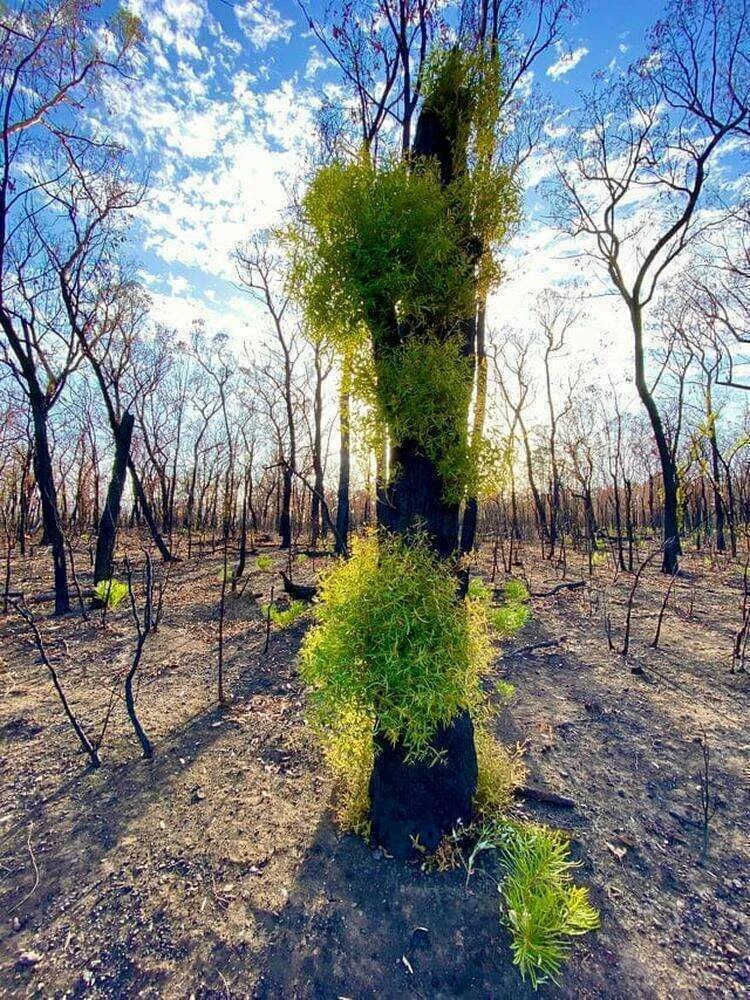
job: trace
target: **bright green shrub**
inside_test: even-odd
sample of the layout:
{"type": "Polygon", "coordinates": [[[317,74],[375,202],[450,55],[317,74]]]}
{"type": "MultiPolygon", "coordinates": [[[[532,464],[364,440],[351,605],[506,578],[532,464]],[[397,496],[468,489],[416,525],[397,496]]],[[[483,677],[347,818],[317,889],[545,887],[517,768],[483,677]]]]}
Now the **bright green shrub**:
{"type": "Polygon", "coordinates": [[[116,610],[129,594],[129,588],[128,584],[113,578],[107,580],[103,580],[96,584],[93,590],[94,596],[102,603],[112,610],[116,610]]]}
{"type": "Polygon", "coordinates": [[[508,604],[492,610],[490,614],[490,620],[494,629],[504,637],[512,636],[522,628],[528,621],[530,617],[530,609],[524,604],[508,604]]]}
{"type": "MultiPolygon", "coordinates": [[[[480,578],[471,580],[467,602],[456,601],[456,579],[420,539],[414,547],[399,539],[370,536],[354,540],[352,559],[331,566],[321,581],[321,600],[316,609],[317,624],[303,644],[301,673],[311,688],[311,720],[320,737],[327,762],[341,782],[336,818],[346,828],[367,832],[368,784],[373,762],[373,736],[376,724],[391,739],[402,739],[417,759],[429,750],[429,739],[439,722],[447,722],[464,707],[472,709],[479,772],[476,799],[477,808],[485,815],[509,808],[514,788],[524,781],[524,769],[519,752],[504,748],[491,731],[492,712],[479,683],[491,659],[486,618],[491,592],[480,578]]],[[[494,692],[504,701],[511,697],[514,687],[499,681],[494,692]]]]}
{"type": "Polygon", "coordinates": [[[270,621],[274,624],[282,628],[287,627],[303,614],[307,611],[308,606],[305,602],[298,600],[292,600],[286,608],[279,608],[275,603],[270,605],[268,603],[261,605],[261,613],[264,619],[268,618],[270,613],[270,621]]]}
{"type": "Polygon", "coordinates": [[[269,570],[272,566],[272,557],[266,554],[262,554],[257,557],[256,562],[257,569],[261,571],[265,571],[269,570]]]}
{"type": "Polygon", "coordinates": [[[302,652],[302,676],[313,689],[311,700],[314,721],[321,731],[334,731],[342,713],[354,712],[356,717],[367,716],[389,740],[401,740],[414,760],[429,752],[429,740],[439,724],[451,721],[462,709],[475,707],[481,700],[480,677],[488,666],[490,653],[483,611],[476,601],[456,601],[456,579],[419,537],[406,541],[393,537],[370,536],[354,541],[352,559],[334,564],[321,581],[321,602],[316,609],[317,626],[307,635],[302,652]]]}
{"type": "Polygon", "coordinates": [[[530,595],[526,584],[519,580],[515,579],[506,582],[503,586],[503,590],[504,598],[506,603],[523,603],[529,601],[530,595]]]}
{"type": "Polygon", "coordinates": [[[520,630],[528,621],[531,616],[531,610],[527,602],[530,596],[528,589],[522,581],[516,580],[509,580],[503,586],[503,603],[500,607],[491,609],[489,615],[492,627],[503,637],[510,637],[520,630]]]}
{"type": "Polygon", "coordinates": [[[490,718],[481,718],[475,719],[475,747],[477,756],[478,774],[475,804],[480,814],[484,816],[499,815],[506,811],[512,803],[515,790],[524,783],[526,771],[520,750],[508,748],[497,739],[490,727],[490,718]]]}
{"type": "Polygon", "coordinates": [[[489,625],[504,637],[512,636],[524,626],[532,615],[528,604],[530,594],[525,584],[519,580],[509,580],[503,586],[503,604],[499,607],[491,607],[492,592],[485,582],[478,577],[471,579],[467,595],[485,606],[489,625]]]}
{"type": "Polygon", "coordinates": [[[473,273],[462,247],[463,236],[449,198],[434,167],[426,167],[417,172],[401,161],[377,170],[365,155],[351,163],[336,162],[322,168],[314,177],[303,200],[304,227],[291,235],[297,247],[295,278],[311,327],[324,330],[342,347],[358,332],[364,337],[368,331],[376,342],[387,342],[397,322],[419,322],[433,328],[454,322],[472,308],[473,273]]]}
{"type": "Polygon", "coordinates": [[[467,594],[469,598],[482,602],[489,606],[492,599],[492,591],[481,577],[473,577],[469,583],[467,594]]]}
{"type": "Polygon", "coordinates": [[[587,889],[573,884],[570,873],[578,864],[569,857],[569,843],[561,833],[540,825],[500,822],[497,826],[497,844],[504,876],[501,887],[505,911],[504,918],[511,935],[514,960],[524,978],[528,977],[534,988],[548,980],[557,981],[570,947],[570,938],[599,928],[599,915],[589,901],[587,889]]]}

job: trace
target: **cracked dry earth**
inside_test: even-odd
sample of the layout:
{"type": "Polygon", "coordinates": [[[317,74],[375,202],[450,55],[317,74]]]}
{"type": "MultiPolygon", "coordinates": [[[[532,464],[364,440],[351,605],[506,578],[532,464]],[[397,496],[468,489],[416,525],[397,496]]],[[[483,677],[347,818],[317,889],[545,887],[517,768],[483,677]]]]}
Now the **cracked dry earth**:
{"type": "MultiPolygon", "coordinates": [[[[156,759],[142,761],[118,698],[97,773],[86,769],[44,671],[14,617],[0,618],[0,997],[71,997],[454,998],[521,998],[533,995],[512,967],[492,864],[467,881],[465,871],[426,874],[416,866],[399,866],[354,837],[338,832],[330,820],[331,785],[304,720],[304,692],[294,665],[306,620],[272,634],[268,655],[263,655],[264,625],[249,591],[268,593],[278,576],[255,569],[245,597],[228,599],[226,658],[233,705],[221,713],[215,702],[219,553],[180,562],[170,583],[162,628],[147,644],[138,702],[143,723],[156,744],[156,759]]],[[[600,617],[606,594],[617,639],[632,578],[601,568],[585,589],[534,601],[534,620],[498,654],[497,675],[513,681],[516,695],[497,720],[503,739],[524,744],[531,782],[573,798],[574,810],[525,804],[525,814],[566,828],[602,918],[602,930],[575,941],[561,985],[543,985],[540,997],[613,998],[741,997],[750,990],[750,932],[748,675],[728,672],[733,632],[738,626],[741,567],[708,566],[694,557],[673,591],[658,651],[649,648],[665,583],[658,573],[646,574],[635,607],[630,658],[609,653],[600,617]],[[703,731],[710,746],[711,788],[717,799],[707,858],[701,859],[699,774],[703,731]],[[555,638],[555,646],[514,655],[513,648],[555,638]]],[[[129,661],[135,636],[126,609],[112,614],[105,630],[74,615],[56,622],[44,603],[35,607],[75,708],[94,729],[104,716],[113,679],[129,661]]],[[[43,590],[48,567],[36,559],[14,568],[14,577],[29,594],[43,590]]],[[[554,582],[552,568],[527,552],[522,572],[536,591],[554,582]]],[[[307,562],[298,573],[311,579],[315,566],[307,562]]]]}

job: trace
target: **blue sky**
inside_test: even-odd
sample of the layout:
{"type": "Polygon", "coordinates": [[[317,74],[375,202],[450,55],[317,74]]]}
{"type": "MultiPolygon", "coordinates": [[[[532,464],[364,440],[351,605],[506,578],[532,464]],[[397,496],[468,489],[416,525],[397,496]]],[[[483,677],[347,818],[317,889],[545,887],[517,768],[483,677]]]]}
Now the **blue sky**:
{"type": "MultiPolygon", "coordinates": [[[[225,331],[252,349],[264,336],[265,318],[234,280],[233,248],[257,229],[277,223],[287,198],[287,187],[300,170],[310,135],[314,111],[324,94],[335,97],[342,81],[309,31],[297,4],[260,0],[129,0],[129,6],[142,17],[146,33],[146,52],[136,80],[110,86],[106,127],[121,134],[142,169],[149,166],[150,191],[139,213],[132,250],[153,298],[155,318],[183,333],[194,319],[203,319],[210,332],[225,331]]],[[[567,44],[547,53],[534,68],[534,83],[548,93],[562,113],[576,106],[595,73],[616,71],[643,51],[646,28],[659,15],[660,6],[641,0],[624,4],[593,0],[584,16],[567,27],[567,44]]],[[[550,171],[542,153],[529,163],[527,213],[523,229],[508,254],[509,280],[494,298],[489,324],[509,317],[522,326],[537,290],[573,275],[569,249],[550,226],[533,186],[550,171]]],[[[629,367],[629,337],[620,335],[624,318],[611,300],[590,318],[587,338],[611,343],[610,366],[629,367]]]]}

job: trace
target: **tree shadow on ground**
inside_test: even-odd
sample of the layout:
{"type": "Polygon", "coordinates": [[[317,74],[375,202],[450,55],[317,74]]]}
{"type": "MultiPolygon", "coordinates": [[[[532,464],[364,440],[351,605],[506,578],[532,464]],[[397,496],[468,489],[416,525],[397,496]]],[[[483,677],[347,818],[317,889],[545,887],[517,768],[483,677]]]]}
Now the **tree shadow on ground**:
{"type": "MultiPolygon", "coordinates": [[[[91,878],[103,858],[142,817],[148,806],[158,801],[168,801],[176,783],[181,782],[180,760],[188,757],[194,760],[204,756],[225,734],[229,721],[221,708],[213,706],[192,717],[156,746],[156,756],[151,760],[133,758],[122,763],[107,764],[95,772],[86,766],[25,814],[23,819],[0,837],[0,855],[6,858],[25,857],[28,850],[26,843],[30,822],[36,827],[37,837],[45,841],[44,855],[37,858],[40,869],[39,885],[24,903],[21,914],[26,925],[43,924],[52,907],[85,884],[100,885],[91,878]]],[[[234,703],[240,705],[257,694],[282,697],[288,695],[283,676],[275,676],[273,663],[259,658],[255,664],[241,672],[232,683],[231,694],[234,703]]],[[[18,883],[0,869],[0,908],[12,913],[23,900],[31,885],[18,883]]],[[[0,926],[0,950],[13,929],[10,921],[1,921],[0,926]]],[[[284,644],[297,645],[299,636],[284,637],[284,644]]],[[[84,760],[82,753],[74,759],[84,760]]],[[[30,880],[33,873],[28,865],[30,880]]]]}
{"type": "MultiPolygon", "coordinates": [[[[451,998],[542,998],[550,996],[632,999],[635,983],[643,982],[638,971],[633,976],[616,954],[610,952],[595,970],[584,959],[597,948],[595,936],[574,946],[584,954],[563,975],[562,988],[548,982],[535,992],[513,964],[509,937],[502,925],[496,870],[491,861],[467,881],[465,870],[431,873],[388,859],[353,835],[338,836],[328,813],[324,813],[283,912],[269,929],[269,942],[263,953],[252,960],[260,975],[251,997],[255,1000],[345,998],[391,1000],[408,996],[444,1000],[451,998]]],[[[241,983],[242,968],[229,966],[241,983]]]]}
{"type": "MultiPolygon", "coordinates": [[[[616,942],[627,935],[618,925],[615,909],[601,892],[595,894],[607,931],[576,942],[560,988],[547,984],[535,994],[513,966],[508,937],[500,922],[500,898],[491,864],[467,883],[464,870],[430,873],[388,859],[356,837],[337,833],[322,798],[317,816],[298,838],[302,856],[289,880],[286,902],[273,910],[251,894],[236,901],[246,924],[256,927],[251,941],[232,936],[220,920],[207,925],[199,941],[172,924],[161,926],[167,915],[151,910],[146,934],[137,921],[124,939],[104,934],[91,942],[104,975],[97,981],[101,996],[161,995],[206,997],[251,996],[259,1000],[316,1000],[418,997],[423,998],[523,998],[553,996],[615,1000],[652,996],[642,969],[616,942]]],[[[134,761],[82,777],[45,804],[38,828],[48,841],[40,863],[42,882],[20,912],[36,937],[50,935],[48,921],[64,907],[77,930],[95,921],[103,894],[121,899],[107,915],[113,923],[134,920],[133,882],[106,886],[113,876],[107,865],[130,848],[121,846],[142,828],[143,815],[156,799],[168,805],[186,790],[180,786],[179,756],[203,757],[226,732],[222,714],[217,708],[197,715],[159,747],[154,762],[134,761]]],[[[273,698],[288,695],[287,675],[262,661],[240,674],[233,692],[240,701],[259,693],[273,698]]],[[[276,641],[280,661],[292,657],[300,636],[296,629],[276,641]]],[[[0,844],[0,850],[24,854],[24,826],[0,844]]],[[[255,879],[251,865],[238,861],[232,872],[232,880],[245,885],[255,879]]],[[[196,860],[180,852],[167,863],[188,867],[196,860]]],[[[29,888],[24,885],[4,897],[13,906],[29,888]]],[[[71,995],[87,995],[86,981],[78,978],[71,995]]],[[[0,928],[0,951],[11,931],[5,920],[0,928]]],[[[30,979],[14,980],[22,995],[30,979]]],[[[588,882],[588,865],[580,874],[588,882]]]]}

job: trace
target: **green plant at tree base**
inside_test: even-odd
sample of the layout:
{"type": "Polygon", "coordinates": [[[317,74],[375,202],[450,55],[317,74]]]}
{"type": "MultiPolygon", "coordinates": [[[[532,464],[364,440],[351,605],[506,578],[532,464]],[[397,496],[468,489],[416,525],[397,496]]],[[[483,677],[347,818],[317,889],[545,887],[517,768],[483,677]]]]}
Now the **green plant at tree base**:
{"type": "Polygon", "coordinates": [[[128,584],[118,580],[115,577],[107,580],[103,580],[96,584],[93,590],[93,594],[102,605],[106,605],[109,609],[116,610],[129,594],[129,588],[128,584]]]}
{"type": "Polygon", "coordinates": [[[257,569],[261,571],[265,571],[269,570],[272,566],[272,557],[266,554],[262,554],[257,557],[256,562],[257,569]]]}
{"type": "Polygon", "coordinates": [[[298,600],[292,600],[286,608],[280,608],[275,604],[270,604],[266,603],[261,606],[261,614],[264,620],[270,616],[271,623],[283,628],[287,627],[295,621],[308,610],[308,606],[305,602],[298,600]]]}

